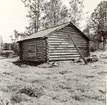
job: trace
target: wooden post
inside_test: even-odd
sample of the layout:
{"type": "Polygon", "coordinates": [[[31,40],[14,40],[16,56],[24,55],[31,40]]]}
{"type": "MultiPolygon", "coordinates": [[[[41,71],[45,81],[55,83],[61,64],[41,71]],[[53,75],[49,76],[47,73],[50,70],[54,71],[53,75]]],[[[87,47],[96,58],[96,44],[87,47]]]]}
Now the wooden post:
{"type": "Polygon", "coordinates": [[[83,60],[85,64],[88,64],[84,57],[77,46],[76,45],[74,41],[71,36],[71,35],[68,34],[69,37],[70,35],[70,38],[72,41],[79,54],[83,60]]]}

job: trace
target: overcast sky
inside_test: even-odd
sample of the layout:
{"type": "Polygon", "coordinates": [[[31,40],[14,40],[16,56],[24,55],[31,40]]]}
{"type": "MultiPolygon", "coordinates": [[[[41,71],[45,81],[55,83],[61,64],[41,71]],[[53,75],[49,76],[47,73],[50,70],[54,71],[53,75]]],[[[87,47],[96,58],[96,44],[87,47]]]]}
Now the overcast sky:
{"type": "MultiPolygon", "coordinates": [[[[24,6],[24,4],[20,1],[22,0],[0,0],[0,36],[4,37],[3,38],[3,41],[6,42],[10,42],[10,37],[8,36],[13,35],[13,32],[15,29],[19,31],[19,32],[23,32],[25,30],[25,26],[29,25],[28,24],[28,19],[26,18],[27,10],[24,6]]],[[[87,11],[89,11],[89,13],[92,13],[93,11],[101,0],[84,0],[84,4],[86,12],[87,11]]],[[[66,4],[70,1],[68,0],[62,0],[64,4],[66,4]]]]}

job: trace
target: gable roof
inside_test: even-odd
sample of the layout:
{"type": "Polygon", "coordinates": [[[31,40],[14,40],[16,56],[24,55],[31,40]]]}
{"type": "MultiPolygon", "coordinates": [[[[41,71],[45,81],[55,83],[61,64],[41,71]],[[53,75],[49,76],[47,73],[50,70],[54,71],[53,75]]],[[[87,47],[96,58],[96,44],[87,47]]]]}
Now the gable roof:
{"type": "Polygon", "coordinates": [[[73,23],[69,22],[65,23],[64,23],[60,25],[59,25],[46,29],[39,31],[38,32],[24,38],[16,42],[18,42],[23,41],[31,39],[41,38],[48,37],[47,35],[48,35],[55,31],[63,28],[71,24],[72,25],[83,35],[86,39],[90,40],[87,36],[76,27],[73,23]]]}

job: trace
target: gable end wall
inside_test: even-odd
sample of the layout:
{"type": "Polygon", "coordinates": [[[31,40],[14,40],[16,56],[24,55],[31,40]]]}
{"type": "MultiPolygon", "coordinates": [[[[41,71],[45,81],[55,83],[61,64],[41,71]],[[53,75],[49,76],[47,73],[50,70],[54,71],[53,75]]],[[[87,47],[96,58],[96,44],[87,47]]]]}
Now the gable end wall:
{"type": "Polygon", "coordinates": [[[67,60],[76,58],[80,57],[79,53],[78,52],[74,46],[72,41],[68,35],[71,35],[72,38],[83,55],[85,57],[89,56],[89,41],[83,36],[81,32],[78,31],[75,27],[67,26],[65,27],[64,28],[57,31],[56,31],[49,36],[48,38],[48,42],[49,50],[48,49],[49,55],[49,59],[50,61],[55,60],[67,60]]]}

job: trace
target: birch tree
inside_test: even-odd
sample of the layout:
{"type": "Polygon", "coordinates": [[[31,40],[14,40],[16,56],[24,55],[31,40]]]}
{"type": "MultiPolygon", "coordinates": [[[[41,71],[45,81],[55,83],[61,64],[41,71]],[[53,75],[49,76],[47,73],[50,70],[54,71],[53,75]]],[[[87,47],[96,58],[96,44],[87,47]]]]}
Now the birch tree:
{"type": "Polygon", "coordinates": [[[26,27],[26,29],[25,33],[30,34],[36,33],[39,29],[40,27],[40,18],[41,14],[40,16],[41,12],[40,14],[41,10],[42,2],[44,0],[20,0],[24,3],[25,7],[29,8],[28,9],[28,15],[26,16],[30,19],[29,22],[30,20],[29,25],[30,26],[26,27]]]}
{"type": "Polygon", "coordinates": [[[70,8],[69,12],[70,16],[70,20],[77,26],[79,26],[79,23],[82,18],[83,8],[84,7],[83,4],[83,0],[70,0],[69,5],[70,3],[70,8]]]}
{"type": "Polygon", "coordinates": [[[62,5],[62,2],[59,0],[51,0],[49,1],[45,3],[44,2],[43,8],[43,12],[44,14],[42,18],[42,23],[44,24],[42,24],[44,28],[46,28],[57,25],[64,22],[64,20],[65,22],[68,14],[68,11],[65,5],[62,5]]]}

